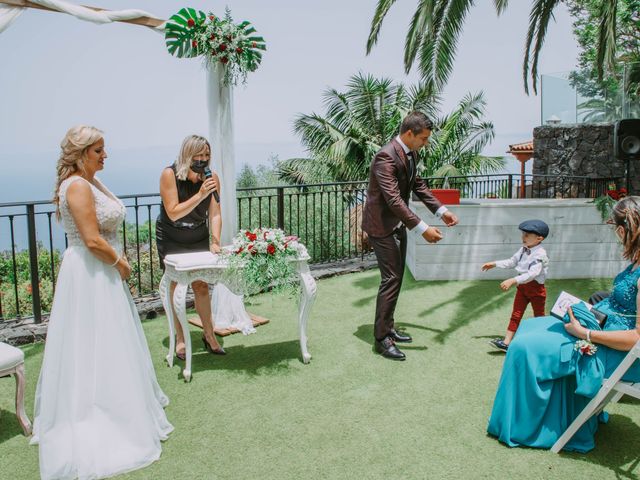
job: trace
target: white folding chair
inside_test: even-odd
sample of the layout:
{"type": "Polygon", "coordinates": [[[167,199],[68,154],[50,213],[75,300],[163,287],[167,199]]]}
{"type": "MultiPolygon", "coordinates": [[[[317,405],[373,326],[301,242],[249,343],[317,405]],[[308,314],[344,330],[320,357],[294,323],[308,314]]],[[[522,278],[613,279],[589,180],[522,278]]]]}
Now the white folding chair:
{"type": "Polygon", "coordinates": [[[559,453],[566,444],[587,420],[588,420],[594,415],[598,415],[610,401],[616,403],[625,394],[640,399],[640,383],[623,382],[621,379],[627,371],[640,356],[640,342],[639,340],[628,353],[620,364],[609,378],[604,380],[603,384],[598,392],[555,443],[550,450],[555,453],[559,453]]]}
{"type": "Polygon", "coordinates": [[[23,351],[6,343],[0,342],[0,377],[10,375],[14,375],[16,382],[16,395],[15,399],[16,411],[16,415],[25,435],[28,436],[31,434],[31,424],[24,410],[24,394],[25,388],[24,365],[24,355],[23,351]]]}

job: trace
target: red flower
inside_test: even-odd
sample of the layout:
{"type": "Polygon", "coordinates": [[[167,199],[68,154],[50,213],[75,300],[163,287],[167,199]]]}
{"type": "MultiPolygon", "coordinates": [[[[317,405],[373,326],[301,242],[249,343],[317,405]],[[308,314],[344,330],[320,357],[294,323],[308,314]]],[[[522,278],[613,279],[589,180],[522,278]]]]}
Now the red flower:
{"type": "Polygon", "coordinates": [[[273,255],[275,254],[276,250],[275,246],[272,244],[270,244],[267,246],[267,250],[268,254],[273,255]]]}
{"type": "Polygon", "coordinates": [[[257,47],[257,43],[255,42],[256,41],[252,42],[252,47],[255,48],[257,47]]]}
{"type": "Polygon", "coordinates": [[[246,235],[249,240],[253,242],[254,241],[257,239],[257,235],[251,232],[246,232],[246,235]]]}
{"type": "Polygon", "coordinates": [[[619,194],[617,190],[608,190],[607,193],[608,196],[615,200],[618,200],[619,198],[619,194]]]}
{"type": "Polygon", "coordinates": [[[240,247],[235,253],[237,254],[241,253],[244,249],[244,247],[240,247]]]}
{"type": "Polygon", "coordinates": [[[263,239],[266,240],[267,238],[267,233],[269,233],[265,231],[264,233],[263,231],[263,239]]]}
{"type": "Polygon", "coordinates": [[[223,52],[224,51],[227,49],[227,45],[225,44],[221,44],[219,47],[219,51],[223,52]]]}
{"type": "Polygon", "coordinates": [[[199,43],[195,40],[192,41],[192,46],[193,48],[197,48],[198,44],[199,43]]]}
{"type": "Polygon", "coordinates": [[[190,18],[191,19],[188,19],[187,23],[188,27],[193,27],[195,25],[195,21],[194,20],[190,18]]]}
{"type": "Polygon", "coordinates": [[[237,53],[240,54],[244,51],[243,50],[241,47],[238,47],[236,50],[237,53]]]}
{"type": "Polygon", "coordinates": [[[216,17],[214,15],[210,15],[209,18],[211,21],[214,21],[216,17]]]}
{"type": "Polygon", "coordinates": [[[215,35],[213,34],[210,35],[210,40],[214,40],[215,39],[215,35]]]}

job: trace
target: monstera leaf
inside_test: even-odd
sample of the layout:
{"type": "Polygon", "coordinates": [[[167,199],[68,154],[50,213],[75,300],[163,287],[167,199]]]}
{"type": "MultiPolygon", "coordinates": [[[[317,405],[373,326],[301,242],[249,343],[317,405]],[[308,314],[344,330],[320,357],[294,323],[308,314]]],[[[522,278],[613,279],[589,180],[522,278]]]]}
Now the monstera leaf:
{"type": "Polygon", "coordinates": [[[198,32],[199,28],[206,20],[206,15],[203,11],[198,11],[192,8],[183,8],[169,19],[166,25],[165,34],[166,45],[169,53],[180,58],[190,58],[198,56],[201,53],[191,45],[194,39],[194,35],[198,32]]]}
{"type": "Polygon", "coordinates": [[[260,36],[253,35],[256,31],[249,21],[244,21],[238,25],[238,26],[246,40],[251,45],[250,49],[245,50],[244,55],[246,59],[247,65],[249,71],[255,71],[258,67],[262,59],[262,55],[261,51],[266,51],[266,46],[264,38],[260,36]]]}

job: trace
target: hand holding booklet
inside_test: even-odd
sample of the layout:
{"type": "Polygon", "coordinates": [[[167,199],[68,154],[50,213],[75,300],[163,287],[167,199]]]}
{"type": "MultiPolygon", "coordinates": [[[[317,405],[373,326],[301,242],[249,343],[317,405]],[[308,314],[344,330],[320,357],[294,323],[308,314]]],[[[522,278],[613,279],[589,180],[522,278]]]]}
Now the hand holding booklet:
{"type": "Polygon", "coordinates": [[[550,312],[554,316],[566,322],[568,318],[567,312],[568,308],[579,304],[594,316],[600,327],[602,327],[606,321],[607,315],[592,307],[592,305],[579,298],[564,291],[562,291],[556,300],[550,312]]]}

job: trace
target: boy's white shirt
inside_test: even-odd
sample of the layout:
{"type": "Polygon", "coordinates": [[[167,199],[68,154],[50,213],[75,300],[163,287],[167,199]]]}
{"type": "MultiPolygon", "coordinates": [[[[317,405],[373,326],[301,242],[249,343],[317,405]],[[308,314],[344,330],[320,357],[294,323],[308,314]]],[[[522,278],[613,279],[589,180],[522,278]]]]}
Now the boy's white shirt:
{"type": "Polygon", "coordinates": [[[515,268],[519,275],[515,277],[517,284],[527,283],[534,280],[541,284],[544,284],[548,271],[548,266],[549,260],[546,252],[542,245],[538,244],[530,249],[529,253],[526,252],[524,246],[519,249],[510,259],[496,261],[495,263],[497,268],[515,268]]]}

